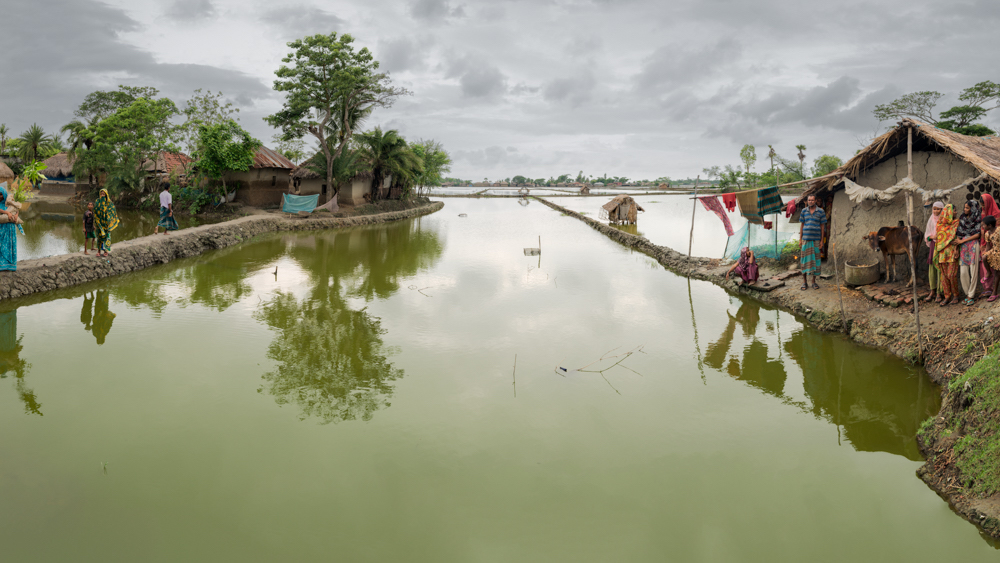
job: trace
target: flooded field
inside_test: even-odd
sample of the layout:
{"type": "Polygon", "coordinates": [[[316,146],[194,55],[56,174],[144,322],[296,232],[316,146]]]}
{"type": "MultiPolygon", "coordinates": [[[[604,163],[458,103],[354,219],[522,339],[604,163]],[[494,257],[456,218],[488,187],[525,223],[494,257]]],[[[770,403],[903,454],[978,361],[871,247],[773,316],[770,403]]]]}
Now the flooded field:
{"type": "MultiPolygon", "coordinates": [[[[657,194],[634,198],[645,211],[638,214],[638,223],[634,226],[621,226],[626,231],[644,236],[655,244],[666,246],[683,253],[687,252],[692,223],[692,207],[694,203],[690,194],[657,194]]],[[[721,258],[728,238],[721,220],[698,203],[694,215],[694,229],[692,247],[692,255],[713,258],[721,258]]],[[[597,197],[578,197],[574,198],[553,198],[553,202],[568,209],[582,213],[593,219],[599,219],[600,207],[610,200],[597,197]]],[[[791,224],[782,212],[778,217],[778,230],[782,232],[794,232],[797,239],[799,224],[791,224]]],[[[737,211],[727,214],[734,231],[739,231],[747,222],[737,211]]],[[[786,203],[791,196],[782,196],[786,203]]]]}
{"type": "MultiPolygon", "coordinates": [[[[83,209],[69,203],[41,201],[32,201],[23,214],[25,222],[23,226],[25,236],[17,235],[18,259],[23,260],[83,251],[85,239],[83,228],[83,209]]],[[[112,234],[112,249],[115,242],[120,242],[151,234],[159,219],[158,212],[144,212],[120,209],[118,213],[121,222],[119,226],[112,234]]],[[[217,220],[178,215],[177,219],[180,227],[185,228],[216,222],[217,220]]]]}
{"type": "MultiPolygon", "coordinates": [[[[345,231],[275,235],[123,277],[0,305],[0,549],[10,561],[278,561],[800,561],[995,560],[998,552],[913,475],[921,460],[913,437],[922,421],[939,410],[939,393],[923,372],[887,355],[808,328],[787,314],[742,301],[707,283],[689,282],[536,201],[447,199],[441,212],[400,223],[345,231]],[[541,256],[525,256],[541,236],[541,256]]],[[[652,211],[640,217],[640,231],[652,227],[652,211]]],[[[667,228],[662,244],[675,245],[667,228]]]]}

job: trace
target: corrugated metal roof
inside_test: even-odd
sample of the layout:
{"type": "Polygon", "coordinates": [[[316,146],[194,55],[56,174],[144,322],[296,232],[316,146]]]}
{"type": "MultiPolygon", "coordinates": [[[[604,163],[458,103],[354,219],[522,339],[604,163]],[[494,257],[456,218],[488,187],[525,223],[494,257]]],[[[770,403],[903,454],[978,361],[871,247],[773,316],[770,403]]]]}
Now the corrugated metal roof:
{"type": "Polygon", "coordinates": [[[294,163],[275,151],[265,146],[261,146],[254,156],[254,162],[251,168],[273,168],[293,170],[295,167],[294,163]]]}

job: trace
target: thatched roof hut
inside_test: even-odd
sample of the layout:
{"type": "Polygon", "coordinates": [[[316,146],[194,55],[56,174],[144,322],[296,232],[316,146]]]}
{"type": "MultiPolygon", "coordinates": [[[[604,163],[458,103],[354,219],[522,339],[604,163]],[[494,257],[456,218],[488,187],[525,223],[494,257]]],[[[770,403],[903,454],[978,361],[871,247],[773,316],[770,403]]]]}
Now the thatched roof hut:
{"type": "Polygon", "coordinates": [[[14,180],[15,176],[13,172],[4,162],[0,161],[0,183],[5,182],[10,182],[14,180]]]}
{"type": "MultiPolygon", "coordinates": [[[[907,118],[868,145],[831,174],[812,180],[798,201],[802,202],[810,195],[816,195],[826,210],[832,226],[832,239],[835,240],[840,267],[846,262],[871,263],[878,257],[862,237],[883,227],[891,227],[907,220],[906,197],[900,192],[884,194],[885,199],[866,199],[852,202],[845,188],[845,178],[858,186],[882,192],[894,187],[909,175],[908,157],[908,133],[912,130],[912,181],[929,197],[927,202],[916,194],[913,226],[922,230],[930,213],[930,200],[940,200],[954,205],[960,213],[968,194],[978,192],[1000,195],[1000,137],[973,137],[941,129],[916,120],[907,118]]],[[[917,262],[918,273],[926,270],[926,249],[922,245],[917,262]]],[[[909,265],[905,259],[897,262],[897,270],[908,272],[909,265]]]]}
{"type": "Polygon", "coordinates": [[[623,194],[615,197],[603,206],[600,215],[601,220],[607,220],[613,224],[623,223],[628,224],[637,224],[637,212],[644,212],[643,208],[637,204],[633,198],[623,194]]]}
{"type": "Polygon", "coordinates": [[[73,177],[73,160],[66,152],[55,155],[43,161],[47,167],[41,172],[50,179],[73,177]]]}
{"type": "Polygon", "coordinates": [[[980,173],[986,174],[990,190],[1000,187],[1000,138],[995,136],[985,137],[968,136],[935,127],[914,119],[905,118],[894,128],[877,138],[831,174],[810,184],[801,197],[815,194],[819,196],[828,195],[843,188],[842,178],[846,176],[854,181],[866,171],[907,152],[907,129],[913,127],[913,152],[948,153],[954,158],[969,165],[980,173]]]}

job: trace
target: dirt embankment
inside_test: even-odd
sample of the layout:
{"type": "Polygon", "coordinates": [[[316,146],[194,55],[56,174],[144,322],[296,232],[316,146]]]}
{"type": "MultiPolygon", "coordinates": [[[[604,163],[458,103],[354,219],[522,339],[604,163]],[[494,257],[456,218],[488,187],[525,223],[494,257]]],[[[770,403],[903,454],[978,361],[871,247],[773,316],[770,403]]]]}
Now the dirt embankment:
{"type": "Polygon", "coordinates": [[[140,270],[177,259],[195,256],[211,250],[229,247],[261,234],[283,231],[300,231],[350,227],[396,221],[436,212],[445,205],[441,202],[433,202],[414,208],[377,214],[346,217],[334,217],[329,214],[315,214],[305,218],[290,218],[278,213],[265,213],[246,216],[226,222],[200,226],[157,236],[152,235],[114,244],[110,258],[99,258],[76,253],[19,262],[17,272],[0,272],[0,300],[16,298],[40,292],[68,287],[87,282],[140,270]]]}
{"type": "MultiPolygon", "coordinates": [[[[923,425],[917,440],[927,460],[917,473],[930,487],[949,502],[953,509],[992,537],[1000,540],[1000,301],[990,305],[981,300],[973,307],[920,304],[923,363],[931,378],[942,387],[943,403],[940,414],[923,425]]],[[[917,328],[913,312],[912,291],[904,288],[902,283],[873,285],[858,289],[844,287],[838,292],[835,281],[820,282],[821,290],[799,290],[802,278],[797,272],[779,271],[761,264],[761,284],[768,283],[769,292],[746,288],[724,278],[728,267],[716,259],[692,257],[656,244],[537,197],[544,205],[584,222],[619,243],[651,256],[666,268],[678,274],[714,283],[734,293],[785,309],[822,330],[844,332],[857,343],[886,350],[912,363],[918,362],[917,328]]]]}

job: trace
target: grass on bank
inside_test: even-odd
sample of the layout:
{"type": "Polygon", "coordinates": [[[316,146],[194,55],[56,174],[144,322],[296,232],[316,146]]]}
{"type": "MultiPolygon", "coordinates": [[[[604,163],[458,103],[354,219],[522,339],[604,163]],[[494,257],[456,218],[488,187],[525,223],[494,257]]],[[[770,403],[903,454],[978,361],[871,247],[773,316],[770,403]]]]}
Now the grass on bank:
{"type": "Polygon", "coordinates": [[[966,480],[962,485],[985,498],[1000,492],[1000,342],[991,348],[988,354],[949,384],[949,393],[961,402],[956,406],[961,409],[953,422],[952,432],[963,426],[969,433],[958,439],[954,446],[954,463],[966,480]]]}

